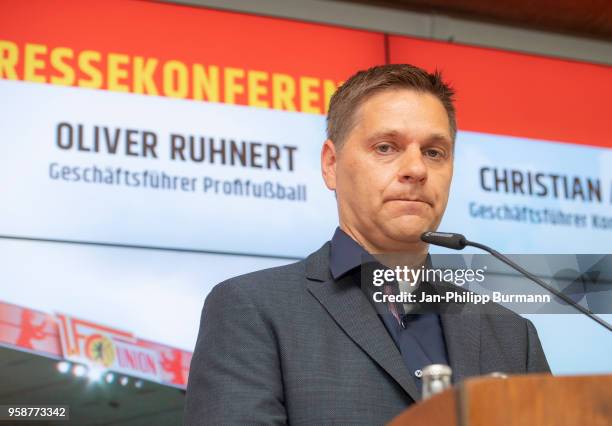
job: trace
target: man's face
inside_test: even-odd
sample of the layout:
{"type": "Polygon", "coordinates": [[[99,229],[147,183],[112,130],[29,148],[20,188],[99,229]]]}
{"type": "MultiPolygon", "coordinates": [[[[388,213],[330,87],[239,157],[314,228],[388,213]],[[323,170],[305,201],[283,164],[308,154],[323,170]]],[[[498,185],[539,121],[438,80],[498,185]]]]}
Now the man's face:
{"type": "Polygon", "coordinates": [[[336,191],[341,227],[371,252],[404,251],[424,248],[419,236],[424,232],[437,229],[447,204],[453,169],[453,148],[448,117],[442,103],[433,95],[406,89],[389,89],[376,94],[365,101],[355,113],[355,125],[338,151],[331,141],[326,141],[322,153],[322,168],[327,187],[336,191]]]}

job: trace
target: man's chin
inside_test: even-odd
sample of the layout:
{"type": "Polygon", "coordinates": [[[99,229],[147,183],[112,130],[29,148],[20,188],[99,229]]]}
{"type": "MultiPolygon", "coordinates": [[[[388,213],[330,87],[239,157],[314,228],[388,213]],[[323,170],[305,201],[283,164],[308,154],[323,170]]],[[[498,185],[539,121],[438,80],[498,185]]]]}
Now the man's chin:
{"type": "Polygon", "coordinates": [[[421,238],[422,233],[430,230],[431,224],[427,221],[416,218],[397,218],[399,219],[392,220],[385,224],[385,228],[387,228],[387,233],[391,238],[399,243],[408,244],[422,243],[421,238]]]}

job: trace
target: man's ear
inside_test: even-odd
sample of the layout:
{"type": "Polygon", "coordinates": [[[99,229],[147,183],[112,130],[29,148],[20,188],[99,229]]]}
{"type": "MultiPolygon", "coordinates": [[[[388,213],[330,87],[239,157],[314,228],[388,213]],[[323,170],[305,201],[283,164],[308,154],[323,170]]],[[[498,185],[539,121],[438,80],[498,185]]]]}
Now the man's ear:
{"type": "Polygon", "coordinates": [[[336,148],[333,142],[329,139],[325,141],[322,147],[321,154],[321,165],[322,175],[326,185],[330,190],[336,190],[336,175],[337,157],[336,148]]]}

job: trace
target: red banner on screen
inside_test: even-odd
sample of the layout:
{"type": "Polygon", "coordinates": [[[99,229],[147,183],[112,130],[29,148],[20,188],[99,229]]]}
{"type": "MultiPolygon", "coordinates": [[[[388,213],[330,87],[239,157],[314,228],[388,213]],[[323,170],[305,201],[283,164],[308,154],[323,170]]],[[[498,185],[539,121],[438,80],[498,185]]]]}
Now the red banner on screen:
{"type": "Polygon", "coordinates": [[[13,0],[2,2],[0,24],[0,78],[130,93],[234,104],[318,114],[325,113],[329,99],[339,84],[357,70],[384,62],[383,34],[192,7],[139,1],[111,0],[100,1],[40,0],[26,2],[13,0]]]}

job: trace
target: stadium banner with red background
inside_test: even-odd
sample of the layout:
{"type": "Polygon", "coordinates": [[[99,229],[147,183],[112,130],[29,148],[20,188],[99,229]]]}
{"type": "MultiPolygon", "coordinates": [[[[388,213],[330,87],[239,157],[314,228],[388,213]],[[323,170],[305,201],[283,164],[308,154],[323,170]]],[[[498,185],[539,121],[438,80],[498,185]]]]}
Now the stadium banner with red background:
{"type": "Polygon", "coordinates": [[[85,373],[96,372],[100,376],[110,372],[182,388],[186,388],[191,353],[186,351],[138,338],[131,333],[88,321],[60,314],[50,314],[15,305],[0,302],[0,345],[11,347],[49,358],[68,361],[86,368],[85,373]]]}

